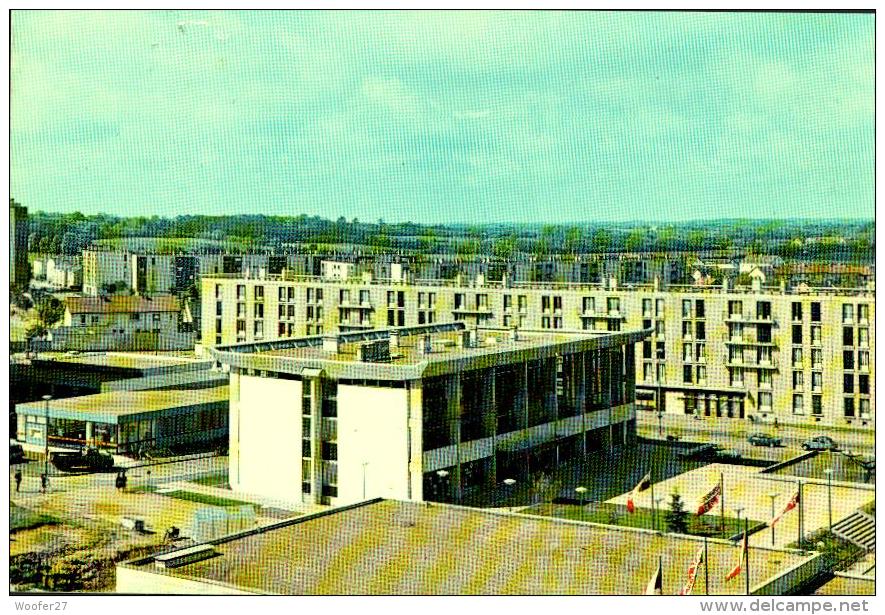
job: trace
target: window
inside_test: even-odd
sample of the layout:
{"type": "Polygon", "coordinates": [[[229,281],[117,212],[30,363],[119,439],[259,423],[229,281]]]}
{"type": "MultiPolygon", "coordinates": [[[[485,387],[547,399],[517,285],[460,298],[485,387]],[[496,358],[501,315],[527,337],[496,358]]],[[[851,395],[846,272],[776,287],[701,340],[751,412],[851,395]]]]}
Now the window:
{"type": "Polygon", "coordinates": [[[860,328],[857,330],[858,346],[861,347],[869,347],[869,328],[860,328]]]}
{"type": "Polygon", "coordinates": [[[858,392],[865,395],[870,393],[869,384],[869,375],[865,374],[859,374],[858,377],[858,392]]]}
{"type": "Polygon", "coordinates": [[[221,286],[217,284],[215,286],[215,298],[218,299],[221,297],[221,286]]]}
{"type": "Polygon", "coordinates": [[[329,461],[337,461],[337,444],[332,442],[322,442],[321,448],[322,454],[322,459],[329,461]]]}
{"type": "Polygon", "coordinates": [[[682,301],[682,314],[683,318],[692,318],[692,301],[687,299],[682,301]]]}
{"type": "Polygon", "coordinates": [[[844,417],[851,418],[855,417],[855,412],[854,397],[845,397],[843,401],[843,413],[844,417]]]}
{"type": "Polygon", "coordinates": [[[643,358],[649,359],[652,358],[652,343],[648,340],[644,340],[642,345],[643,351],[643,358]]]}
{"type": "Polygon", "coordinates": [[[854,315],[854,304],[843,304],[842,309],[842,319],[844,324],[853,323],[854,315]]]}
{"type": "Polygon", "coordinates": [[[140,321],[141,314],[136,312],[130,313],[130,317],[132,321],[140,321]]]}
{"type": "Polygon", "coordinates": [[[683,362],[691,362],[693,357],[693,351],[692,344],[683,344],[683,362]]]}
{"type": "Polygon", "coordinates": [[[311,441],[308,439],[302,439],[302,457],[311,457],[311,441]]]}
{"type": "Polygon", "coordinates": [[[850,347],[854,345],[854,334],[853,336],[854,329],[850,327],[843,327],[843,345],[850,347]]]}
{"type": "Polygon", "coordinates": [[[803,395],[797,394],[793,396],[793,401],[792,408],[793,414],[800,415],[804,413],[804,404],[803,395]]]}
{"type": "Polygon", "coordinates": [[[264,322],[259,320],[254,322],[253,327],[254,325],[254,337],[259,338],[263,337],[264,326],[264,322]]]}
{"type": "Polygon", "coordinates": [[[696,339],[701,340],[705,340],[705,322],[696,322],[696,339]]]}
{"type": "Polygon", "coordinates": [[[801,371],[793,371],[793,388],[796,390],[802,390],[804,383],[804,373],[801,371]]]}
{"type": "Polygon", "coordinates": [[[858,369],[865,371],[869,371],[869,351],[858,351],[858,369]]]}
{"type": "Polygon", "coordinates": [[[767,320],[771,318],[771,303],[767,301],[758,301],[756,305],[756,315],[757,319],[762,320],[767,320]]]}
{"type": "Polygon", "coordinates": [[[254,303],[254,319],[264,319],[264,303],[254,303]]]}
{"type": "Polygon", "coordinates": [[[560,296],[554,296],[553,299],[553,303],[554,313],[561,313],[562,309],[562,297],[560,296]]]}
{"type": "Polygon", "coordinates": [[[615,297],[611,297],[607,299],[607,306],[609,314],[616,314],[620,312],[620,302],[619,298],[615,297]]]}
{"type": "Polygon", "coordinates": [[[802,325],[792,325],[792,344],[802,344],[802,325]]]}
{"type": "Polygon", "coordinates": [[[701,343],[697,344],[695,349],[696,351],[695,358],[696,356],[696,361],[701,362],[705,361],[706,357],[706,345],[701,343]]]}
{"type": "Polygon", "coordinates": [[[286,292],[286,287],[279,287],[278,290],[278,301],[281,302],[286,302],[287,297],[286,292]]]}
{"type": "Polygon", "coordinates": [[[765,366],[768,366],[772,364],[772,349],[769,347],[761,347],[757,349],[757,364],[765,366]]]}
{"type": "Polygon", "coordinates": [[[812,349],[811,358],[812,368],[817,369],[822,369],[822,353],[821,349],[812,349]]]}
{"type": "Polygon", "coordinates": [[[653,379],[653,365],[649,362],[644,362],[643,365],[643,380],[650,383],[653,379]]]}
{"type": "Polygon", "coordinates": [[[811,344],[815,346],[821,346],[821,325],[811,325],[811,344]]]}
{"type": "Polygon", "coordinates": [[[801,368],[803,365],[803,353],[802,348],[792,348],[792,363],[793,367],[801,368]]]}
{"type": "Polygon", "coordinates": [[[697,384],[705,384],[706,378],[706,367],[702,365],[701,366],[697,366],[696,370],[697,376],[697,384]]]}
{"type": "Polygon", "coordinates": [[[682,328],[682,332],[683,338],[688,339],[692,338],[692,321],[683,321],[682,328]]]}
{"type": "Polygon", "coordinates": [[[696,300],[695,305],[695,316],[700,319],[705,317],[705,305],[704,300],[696,300]]]}
{"type": "Polygon", "coordinates": [[[729,317],[742,317],[742,301],[728,301],[728,313],[729,317]]]}
{"type": "Polygon", "coordinates": [[[660,360],[664,359],[666,355],[666,350],[664,341],[657,341],[656,344],[656,358],[660,360]]]}
{"type": "Polygon", "coordinates": [[[586,314],[591,314],[595,312],[595,298],[591,297],[583,297],[583,312],[586,314]]]}
{"type": "Polygon", "coordinates": [[[859,400],[859,414],[860,418],[869,419],[870,417],[870,400],[865,398],[859,400]]]}
{"type": "Polygon", "coordinates": [[[657,298],[656,301],[656,316],[659,318],[663,318],[664,312],[665,302],[663,298],[657,298]]]}
{"type": "MultiPolygon", "coordinates": [[[[503,297],[503,305],[504,311],[508,311],[512,310],[513,299],[512,295],[505,294],[503,297]]],[[[423,307],[423,299],[424,293],[419,293],[419,308],[423,307]]]]}
{"type": "Polygon", "coordinates": [[[728,323],[729,332],[729,336],[731,340],[737,341],[741,341],[743,338],[743,325],[740,323],[728,323]]]}
{"type": "Polygon", "coordinates": [[[656,335],[660,337],[664,336],[665,331],[664,326],[664,321],[660,320],[656,321],[655,331],[656,335]]]}
{"type": "Polygon", "coordinates": [[[812,395],[811,399],[812,401],[812,408],[811,413],[818,416],[822,415],[822,395],[812,395]]]}
{"type": "Polygon", "coordinates": [[[237,285],[237,300],[240,301],[245,301],[246,297],[246,289],[245,285],[237,285]]]}
{"type": "Polygon", "coordinates": [[[650,317],[652,316],[652,301],[649,297],[642,300],[642,312],[643,316],[650,317]]]}
{"type": "Polygon", "coordinates": [[[761,388],[771,388],[772,384],[772,372],[768,370],[760,370],[758,373],[758,386],[761,388]]]}
{"type": "Polygon", "coordinates": [[[244,303],[238,303],[237,306],[237,318],[245,318],[246,316],[246,304],[244,303]]]}
{"type": "Polygon", "coordinates": [[[822,388],[822,372],[811,372],[812,379],[811,383],[813,392],[821,392],[822,388]]]}
{"type": "Polygon", "coordinates": [[[802,321],[802,306],[801,302],[793,302],[791,308],[792,321],[802,321]]]}
{"type": "Polygon", "coordinates": [[[370,305],[370,294],[368,290],[359,290],[360,301],[361,305],[370,305]]]}
{"type": "Polygon", "coordinates": [[[869,324],[869,304],[860,304],[857,306],[858,312],[858,322],[861,324],[869,324]]]}
{"type": "Polygon", "coordinates": [[[854,393],[854,374],[844,374],[843,379],[843,393],[854,393]]]}
{"type": "Polygon", "coordinates": [[[743,386],[744,380],[744,370],[741,368],[732,368],[730,371],[730,386],[743,386]]]}
{"type": "Polygon", "coordinates": [[[758,324],[756,328],[757,328],[757,341],[760,343],[771,343],[772,339],[771,331],[772,331],[771,325],[758,324]]]}
{"type": "Polygon", "coordinates": [[[692,383],[693,369],[692,365],[683,365],[683,383],[692,383]]]}
{"type": "Polygon", "coordinates": [[[772,394],[769,392],[760,392],[758,395],[758,401],[759,409],[764,412],[771,411],[772,401],[772,394]]]}
{"type": "Polygon", "coordinates": [[[821,322],[821,302],[811,302],[811,322],[821,322]]]}
{"type": "Polygon", "coordinates": [[[264,287],[262,286],[255,286],[254,289],[255,301],[263,301],[264,299],[264,287]]]}
{"type": "Polygon", "coordinates": [[[848,370],[854,370],[854,355],[853,351],[843,351],[843,369],[848,370]]]}

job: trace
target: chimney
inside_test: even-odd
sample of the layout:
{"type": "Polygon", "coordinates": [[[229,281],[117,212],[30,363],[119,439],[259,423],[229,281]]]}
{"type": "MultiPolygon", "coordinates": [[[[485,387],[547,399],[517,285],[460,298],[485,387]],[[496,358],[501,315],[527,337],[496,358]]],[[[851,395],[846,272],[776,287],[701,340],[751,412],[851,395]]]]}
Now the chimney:
{"type": "Polygon", "coordinates": [[[339,353],[340,348],[339,344],[339,340],[338,336],[325,336],[322,340],[322,348],[324,352],[336,354],[339,353]]]}

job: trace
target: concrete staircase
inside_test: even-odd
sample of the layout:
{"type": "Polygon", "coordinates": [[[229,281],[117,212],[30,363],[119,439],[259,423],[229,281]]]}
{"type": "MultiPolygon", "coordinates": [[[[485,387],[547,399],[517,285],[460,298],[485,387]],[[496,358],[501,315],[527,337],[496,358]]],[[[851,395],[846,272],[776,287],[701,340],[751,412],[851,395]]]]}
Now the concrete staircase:
{"type": "Polygon", "coordinates": [[[832,530],[835,535],[856,545],[868,551],[873,551],[875,548],[876,533],[875,524],[875,518],[859,510],[851,515],[840,521],[834,525],[832,530]]]}

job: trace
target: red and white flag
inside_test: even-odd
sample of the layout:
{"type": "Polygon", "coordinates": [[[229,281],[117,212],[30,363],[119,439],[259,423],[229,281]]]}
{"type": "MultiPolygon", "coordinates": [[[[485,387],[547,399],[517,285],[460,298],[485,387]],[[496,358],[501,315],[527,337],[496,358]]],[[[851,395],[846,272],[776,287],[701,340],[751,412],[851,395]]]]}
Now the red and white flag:
{"type": "Polygon", "coordinates": [[[739,559],[737,565],[726,575],[725,580],[727,582],[733,579],[741,573],[747,552],[747,534],[745,531],[742,542],[739,559]]]}
{"type": "Polygon", "coordinates": [[[660,560],[655,573],[648,583],[645,591],[645,595],[662,595],[662,565],[660,560]]]}
{"type": "Polygon", "coordinates": [[[799,492],[797,491],[796,493],[790,500],[782,511],[777,516],[772,519],[770,523],[770,527],[774,527],[775,524],[788,512],[792,510],[798,506],[799,500],[799,492]]]}
{"type": "Polygon", "coordinates": [[[702,565],[706,565],[704,558],[704,547],[702,544],[695,558],[689,567],[686,582],[682,589],[679,591],[679,595],[690,595],[693,590],[699,568],[702,565]]]}
{"type": "Polygon", "coordinates": [[[633,500],[635,495],[649,488],[651,485],[650,473],[647,473],[634,488],[629,494],[627,500],[627,509],[630,514],[634,513],[635,509],[633,500]]]}
{"type": "Polygon", "coordinates": [[[721,496],[721,483],[717,483],[716,486],[700,499],[697,511],[695,516],[700,516],[708,512],[718,503],[721,496]]]}

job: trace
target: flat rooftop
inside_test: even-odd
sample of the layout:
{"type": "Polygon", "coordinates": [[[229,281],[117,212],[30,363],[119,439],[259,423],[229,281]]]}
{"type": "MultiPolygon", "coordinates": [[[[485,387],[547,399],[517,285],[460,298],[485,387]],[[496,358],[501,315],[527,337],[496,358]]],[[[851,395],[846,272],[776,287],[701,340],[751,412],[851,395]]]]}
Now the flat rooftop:
{"type": "Polygon", "coordinates": [[[130,369],[145,370],[190,364],[198,361],[193,353],[157,354],[110,352],[86,352],[79,354],[55,353],[40,353],[41,358],[51,358],[57,362],[124,369],[130,369]]]}
{"type": "Polygon", "coordinates": [[[638,342],[649,332],[638,330],[615,332],[563,332],[519,330],[514,340],[509,330],[483,328],[470,329],[462,321],[444,324],[393,329],[380,329],[216,347],[209,350],[220,362],[235,366],[298,374],[304,369],[324,369],[330,376],[342,378],[414,379],[468,369],[474,369],[547,358],[551,356],[638,342]],[[389,349],[376,358],[362,360],[360,356],[361,346],[375,344],[389,349]],[[473,342],[464,343],[472,335],[473,342]]]}
{"type": "MultiPolygon", "coordinates": [[[[162,575],[234,587],[250,593],[293,595],[525,595],[529,594],[624,595],[642,594],[662,557],[665,594],[676,594],[702,542],[677,536],[439,504],[378,500],[356,507],[299,518],[237,536],[212,540],[217,556],[169,569],[156,568],[151,557],[130,562],[122,566],[162,575]]],[[[708,542],[710,594],[744,594],[744,576],[727,583],[723,577],[737,563],[740,548],[725,541],[708,542]]],[[[811,557],[796,552],[755,548],[750,550],[751,588],[811,557]]],[[[700,574],[694,594],[704,594],[704,574],[700,574]]]]}
{"type": "MultiPolygon", "coordinates": [[[[212,388],[189,390],[156,390],[116,391],[69,398],[49,400],[49,417],[77,420],[88,420],[97,422],[116,423],[120,417],[152,413],[167,410],[229,401],[229,387],[225,385],[212,388]]],[[[42,416],[45,411],[45,401],[17,404],[16,411],[20,414],[25,414],[42,416]]]]}

